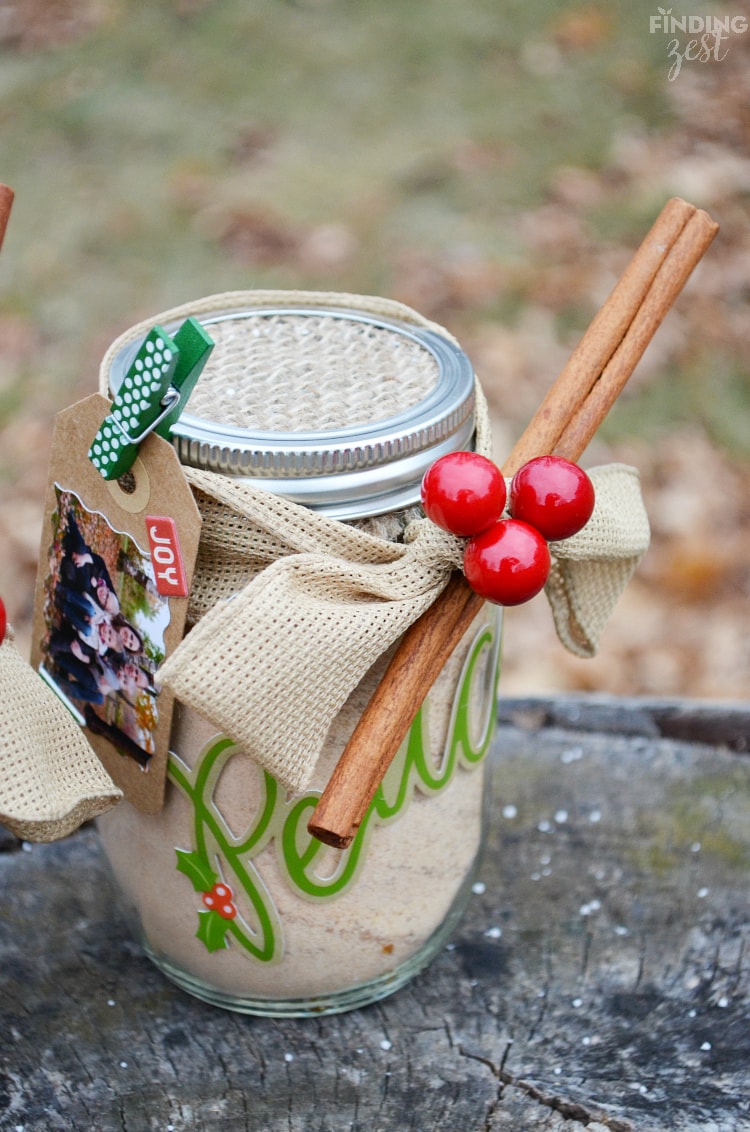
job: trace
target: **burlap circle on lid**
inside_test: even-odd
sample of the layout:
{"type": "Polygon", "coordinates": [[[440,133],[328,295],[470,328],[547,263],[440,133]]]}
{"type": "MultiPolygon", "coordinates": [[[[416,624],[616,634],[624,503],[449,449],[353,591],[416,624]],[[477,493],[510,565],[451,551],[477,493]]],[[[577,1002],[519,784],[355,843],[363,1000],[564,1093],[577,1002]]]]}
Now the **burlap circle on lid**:
{"type": "Polygon", "coordinates": [[[324,314],[275,313],[259,318],[230,318],[210,324],[209,332],[216,346],[189,401],[189,413],[228,426],[274,432],[328,431],[362,425],[366,427],[411,408],[429,394],[438,380],[436,358],[418,342],[400,336],[387,327],[324,314]]]}
{"type": "Polygon", "coordinates": [[[342,293],[270,290],[217,293],[149,317],[130,328],[109,347],[100,367],[100,393],[111,398],[110,374],[115,357],[128,345],[140,341],[155,323],[176,324],[189,317],[211,318],[210,335],[217,344],[187,405],[187,412],[221,424],[264,431],[308,431],[371,425],[418,403],[436,384],[437,363],[428,350],[387,328],[309,313],[300,318],[282,311],[259,319],[242,320],[241,311],[292,307],[313,313],[328,307],[395,321],[429,330],[458,345],[452,334],[400,302],[379,297],[342,293]],[[219,314],[229,316],[225,321],[213,321],[219,314]]]}

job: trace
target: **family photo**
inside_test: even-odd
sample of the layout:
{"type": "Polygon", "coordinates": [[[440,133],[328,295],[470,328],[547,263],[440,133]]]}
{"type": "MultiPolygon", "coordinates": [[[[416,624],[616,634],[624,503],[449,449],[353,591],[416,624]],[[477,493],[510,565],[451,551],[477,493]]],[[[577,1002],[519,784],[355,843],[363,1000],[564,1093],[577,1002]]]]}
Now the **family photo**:
{"type": "Polygon", "coordinates": [[[89,511],[75,494],[56,485],[57,508],[52,517],[53,526],[45,600],[45,634],[41,644],[41,675],[66,704],[82,726],[108,739],[121,754],[134,759],[145,772],[155,749],[154,733],[159,718],[154,673],[165,656],[164,631],[169,620],[168,601],[157,592],[150,558],[127,533],[115,531],[101,513],[89,511]]]}

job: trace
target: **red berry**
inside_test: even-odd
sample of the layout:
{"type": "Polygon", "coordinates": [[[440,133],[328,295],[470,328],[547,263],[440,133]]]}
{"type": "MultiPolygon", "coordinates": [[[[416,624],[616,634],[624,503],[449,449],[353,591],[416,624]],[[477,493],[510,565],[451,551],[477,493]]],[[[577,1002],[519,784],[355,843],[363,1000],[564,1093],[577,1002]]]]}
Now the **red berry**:
{"type": "Polygon", "coordinates": [[[469,539],[464,554],[464,570],[467,580],[476,593],[487,600],[505,606],[518,605],[531,599],[544,588],[550,569],[550,556],[546,541],[536,528],[515,518],[497,521],[492,527],[469,539]]]}
{"type": "Polygon", "coordinates": [[[233,893],[231,887],[223,882],[217,881],[210,891],[203,893],[202,898],[203,904],[208,908],[215,911],[225,919],[233,919],[237,914],[237,909],[233,902],[233,893]]]}
{"type": "Polygon", "coordinates": [[[501,472],[493,462],[478,453],[459,451],[442,456],[427,471],[423,479],[421,493],[425,513],[437,526],[459,537],[467,537],[485,529],[497,520],[502,513],[506,502],[506,486],[501,472]]]}
{"type": "Polygon", "coordinates": [[[4,641],[7,629],[7,616],[4,604],[0,598],[0,645],[4,641]]]}
{"type": "Polygon", "coordinates": [[[548,540],[555,541],[571,537],[587,523],[594,509],[595,497],[593,484],[585,472],[577,465],[561,457],[545,455],[531,460],[518,470],[512,480],[510,490],[510,511],[514,518],[520,519],[536,527],[548,540]]]}

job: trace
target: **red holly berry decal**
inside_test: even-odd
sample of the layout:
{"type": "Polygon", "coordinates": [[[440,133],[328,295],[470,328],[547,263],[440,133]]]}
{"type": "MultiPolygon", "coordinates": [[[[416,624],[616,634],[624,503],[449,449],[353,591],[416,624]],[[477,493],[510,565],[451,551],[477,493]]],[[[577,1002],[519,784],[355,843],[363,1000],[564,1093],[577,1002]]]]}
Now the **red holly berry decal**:
{"type": "Polygon", "coordinates": [[[500,518],[506,503],[506,485],[501,472],[493,462],[476,452],[459,451],[442,456],[429,468],[423,479],[421,493],[425,514],[439,527],[459,537],[467,537],[478,533],[500,518]]]}
{"type": "Polygon", "coordinates": [[[556,541],[571,537],[584,527],[593,513],[595,499],[593,483],[581,468],[565,459],[551,455],[544,455],[531,460],[520,468],[511,481],[509,507],[513,517],[530,523],[549,540],[556,541]]]}
{"type": "Polygon", "coordinates": [[[548,577],[551,563],[549,550],[545,539],[533,526],[516,519],[506,519],[497,522],[468,541],[464,555],[464,573],[472,589],[486,600],[506,606],[514,606],[530,600],[543,589],[548,577]]]}
{"type": "Polygon", "coordinates": [[[233,901],[233,894],[231,888],[223,882],[216,882],[211,890],[203,893],[202,900],[204,905],[209,909],[216,912],[224,919],[230,920],[235,918],[237,914],[237,908],[233,901]]]}
{"type": "Polygon", "coordinates": [[[7,629],[7,616],[5,607],[1,598],[0,600],[0,644],[2,644],[5,638],[7,629]]]}
{"type": "Polygon", "coordinates": [[[512,606],[528,601],[544,588],[552,563],[547,542],[570,538],[587,523],[594,509],[594,488],[588,476],[576,465],[558,456],[540,456],[523,465],[512,479],[508,498],[502,473],[491,461],[474,452],[455,452],[439,458],[428,470],[422,482],[422,502],[426,515],[441,528],[468,540],[464,553],[464,573],[471,587],[482,597],[497,604],[512,606]],[[502,518],[507,500],[512,518],[502,518]]]}

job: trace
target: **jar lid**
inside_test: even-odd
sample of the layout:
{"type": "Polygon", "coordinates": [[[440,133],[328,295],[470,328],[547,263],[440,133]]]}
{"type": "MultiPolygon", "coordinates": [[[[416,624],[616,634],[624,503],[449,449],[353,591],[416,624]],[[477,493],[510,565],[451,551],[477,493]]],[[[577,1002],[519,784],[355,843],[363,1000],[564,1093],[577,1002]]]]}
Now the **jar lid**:
{"type": "MultiPolygon", "coordinates": [[[[340,519],[366,517],[411,506],[419,501],[421,480],[428,467],[443,453],[472,446],[474,431],[474,374],[469,359],[452,340],[422,326],[344,307],[267,306],[195,314],[216,345],[184,411],[172,430],[172,440],[183,464],[243,478],[294,501],[340,519]]],[[[116,393],[139,346],[131,342],[114,355],[109,374],[110,388],[116,393]]],[[[174,333],[180,324],[164,322],[166,333],[174,333]]]]}

